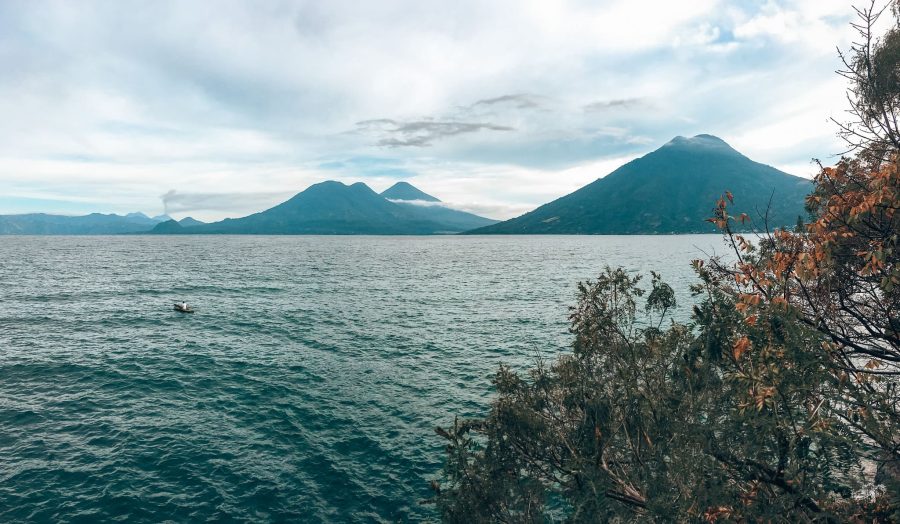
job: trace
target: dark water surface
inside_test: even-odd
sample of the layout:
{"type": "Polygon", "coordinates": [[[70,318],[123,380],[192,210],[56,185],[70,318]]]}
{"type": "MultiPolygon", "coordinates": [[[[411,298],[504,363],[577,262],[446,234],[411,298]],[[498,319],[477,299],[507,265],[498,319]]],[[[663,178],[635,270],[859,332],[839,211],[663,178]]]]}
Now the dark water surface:
{"type": "Polygon", "coordinates": [[[551,354],[568,348],[566,310],[574,301],[575,281],[594,277],[606,263],[641,271],[660,270],[686,303],[690,260],[724,248],[718,236],[468,237],[181,237],[0,237],[0,521],[303,521],[414,521],[434,518],[431,508],[417,503],[429,495],[428,482],[442,466],[442,444],[432,427],[452,423],[454,414],[481,415],[491,399],[490,378],[501,361],[523,368],[538,354],[551,354]],[[172,301],[184,298],[200,310],[192,316],[171,311],[172,301]]]}

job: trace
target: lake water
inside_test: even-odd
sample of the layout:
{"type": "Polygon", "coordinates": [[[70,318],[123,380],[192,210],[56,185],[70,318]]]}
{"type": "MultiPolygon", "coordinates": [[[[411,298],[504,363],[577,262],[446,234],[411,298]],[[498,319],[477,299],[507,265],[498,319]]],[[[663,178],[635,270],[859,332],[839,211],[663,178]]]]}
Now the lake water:
{"type": "Polygon", "coordinates": [[[443,461],[443,441],[433,433],[434,426],[451,424],[454,416],[484,414],[492,397],[490,379],[501,361],[522,368],[541,356],[568,350],[567,307],[574,302],[575,282],[596,276],[605,264],[640,271],[659,270],[677,291],[684,313],[693,276],[688,261],[725,248],[717,235],[690,236],[410,237],[0,237],[0,522],[125,520],[139,522],[218,520],[359,521],[413,521],[435,518],[432,507],[419,504],[443,461]],[[172,301],[186,299],[199,310],[189,316],[172,311],[172,301]]]}

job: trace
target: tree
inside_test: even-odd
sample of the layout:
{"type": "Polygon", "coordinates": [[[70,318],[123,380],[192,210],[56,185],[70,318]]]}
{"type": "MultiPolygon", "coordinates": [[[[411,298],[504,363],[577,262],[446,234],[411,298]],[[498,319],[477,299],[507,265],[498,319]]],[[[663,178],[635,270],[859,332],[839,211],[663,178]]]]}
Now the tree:
{"type": "Polygon", "coordinates": [[[734,277],[729,291],[737,298],[737,308],[748,318],[773,308],[788,308],[799,322],[823,335],[820,351],[826,356],[829,371],[840,386],[836,400],[846,412],[842,416],[874,451],[870,457],[893,471],[900,465],[900,319],[900,261],[897,251],[897,240],[900,233],[900,167],[896,158],[875,170],[856,160],[842,160],[836,167],[823,169],[816,179],[816,190],[807,200],[815,219],[801,231],[778,231],[767,233],[757,245],[731,230],[726,199],[720,200],[714,220],[724,231],[738,259],[736,265],[716,267],[721,274],[734,277]]]}
{"type": "Polygon", "coordinates": [[[862,509],[855,497],[863,483],[857,438],[828,402],[837,386],[819,349],[821,334],[795,321],[787,309],[765,311],[748,323],[716,272],[698,261],[694,264],[702,281],[694,289],[701,297],[691,327],[672,323],[663,331],[658,327],[674,305],[672,290],[655,275],[642,315],[636,303],[644,293],[637,276],[608,268],[596,281],[580,284],[578,305],[572,310],[573,352],[550,365],[541,364],[524,376],[502,367],[494,380],[499,396],[486,419],[456,422],[452,428],[437,431],[448,441],[448,461],[441,482],[435,482],[436,501],[444,519],[453,522],[486,521],[517,522],[562,518],[574,521],[653,519],[758,519],[784,521],[843,518],[862,509]]]}
{"type": "Polygon", "coordinates": [[[846,68],[838,72],[851,82],[847,93],[851,119],[838,125],[855,157],[841,159],[834,167],[822,168],[815,180],[815,190],[806,200],[812,221],[792,232],[764,230],[759,253],[754,255],[755,245],[733,232],[727,209],[732,195],[719,200],[713,221],[722,228],[740,262],[733,268],[719,268],[721,272],[733,276],[736,284],[732,291],[740,297],[739,307],[748,315],[777,304],[792,309],[799,321],[826,336],[821,350],[828,355],[829,370],[842,384],[838,400],[846,412],[843,416],[867,446],[866,456],[877,463],[900,494],[900,351],[900,260],[897,241],[900,234],[900,51],[900,1],[878,6],[872,1],[867,8],[855,9],[859,20],[853,24],[859,38],[841,58],[846,68]],[[894,22],[880,38],[874,36],[875,25],[890,7],[894,22]]]}
{"type": "MultiPolygon", "coordinates": [[[[895,150],[890,159],[874,163],[868,158],[842,159],[835,167],[822,169],[807,203],[813,220],[795,231],[766,231],[757,243],[733,232],[728,209],[731,194],[719,200],[713,221],[722,228],[737,258],[737,264],[714,266],[722,281],[730,281],[726,291],[736,298],[736,306],[747,322],[775,310],[787,310],[796,322],[820,334],[819,350],[834,387],[826,401],[845,431],[854,436],[857,456],[876,467],[876,481],[884,484],[895,508],[900,504],[900,260],[897,241],[900,234],[900,157],[895,150]]],[[[742,222],[748,219],[742,215],[736,219],[742,222]]]]}
{"type": "Polygon", "coordinates": [[[839,128],[839,134],[847,143],[848,151],[876,167],[880,162],[890,159],[892,152],[900,151],[900,124],[897,119],[900,112],[900,72],[897,68],[900,57],[900,3],[895,0],[883,5],[871,0],[868,6],[863,8],[854,7],[858,19],[850,25],[857,31],[857,38],[847,52],[837,50],[844,67],[837,72],[849,81],[847,96],[850,117],[848,121],[831,119],[839,128]],[[876,26],[889,7],[894,17],[894,23],[880,39],[875,33],[876,26]]]}
{"type": "MultiPolygon", "coordinates": [[[[502,367],[494,380],[499,395],[484,419],[455,422],[453,428],[437,430],[448,443],[448,460],[441,479],[434,482],[435,501],[445,521],[544,521],[718,520],[890,522],[900,520],[900,258],[898,252],[900,193],[900,25],[894,23],[881,39],[872,30],[884,11],[873,4],[858,12],[861,39],[843,56],[853,119],[839,128],[854,155],[820,171],[807,202],[810,220],[790,230],[770,230],[764,222],[756,240],[737,234],[733,226],[751,219],[728,214],[735,196],[728,192],[717,202],[711,221],[720,227],[733,249],[734,258],[693,262],[698,278],[691,322],[683,326],[666,317],[675,306],[672,291],[654,273],[649,294],[640,287],[640,277],[608,267],[596,281],[579,284],[578,304],[572,309],[573,352],[521,374],[502,367]]],[[[889,5],[898,20],[900,4],[889,5]]]]}

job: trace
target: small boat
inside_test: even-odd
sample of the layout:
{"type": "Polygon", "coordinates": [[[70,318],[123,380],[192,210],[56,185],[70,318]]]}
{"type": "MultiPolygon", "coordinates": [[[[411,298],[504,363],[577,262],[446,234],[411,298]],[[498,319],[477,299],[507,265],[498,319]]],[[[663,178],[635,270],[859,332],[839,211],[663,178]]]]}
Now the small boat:
{"type": "Polygon", "coordinates": [[[194,309],[187,305],[183,303],[175,303],[174,306],[174,310],[183,313],[194,313],[195,311],[194,309]]]}

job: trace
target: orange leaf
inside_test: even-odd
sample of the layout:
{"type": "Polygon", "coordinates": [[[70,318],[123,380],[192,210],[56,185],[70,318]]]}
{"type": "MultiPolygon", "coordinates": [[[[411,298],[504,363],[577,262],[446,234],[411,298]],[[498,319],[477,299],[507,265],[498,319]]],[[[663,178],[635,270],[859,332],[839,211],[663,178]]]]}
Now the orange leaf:
{"type": "Polygon", "coordinates": [[[866,363],[865,368],[870,370],[872,369],[876,369],[881,366],[880,362],[874,359],[871,359],[866,363]]]}
{"type": "Polygon", "coordinates": [[[733,356],[735,360],[739,360],[743,354],[749,350],[751,345],[749,339],[745,336],[739,339],[734,343],[733,348],[733,356]]]}

